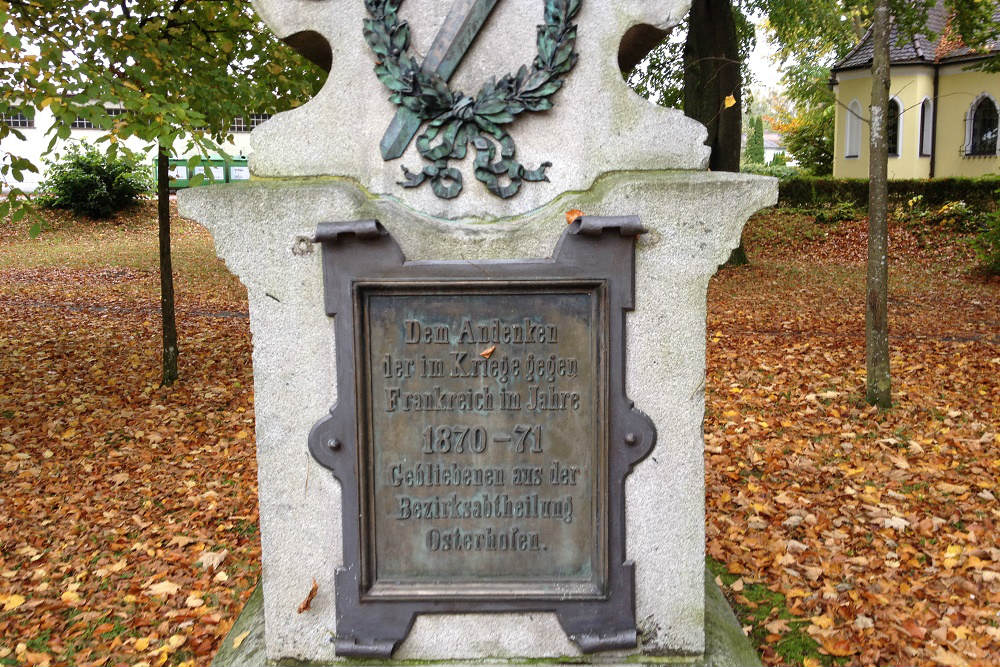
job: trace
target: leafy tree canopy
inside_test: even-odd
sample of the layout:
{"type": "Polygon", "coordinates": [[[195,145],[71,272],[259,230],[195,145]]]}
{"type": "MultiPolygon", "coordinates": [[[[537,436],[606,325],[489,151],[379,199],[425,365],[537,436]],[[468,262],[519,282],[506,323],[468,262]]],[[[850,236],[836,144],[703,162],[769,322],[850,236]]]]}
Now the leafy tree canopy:
{"type": "MultiPolygon", "coordinates": [[[[271,113],[303,103],[319,90],[323,73],[277,40],[252,11],[250,1],[208,2],[197,0],[120,0],[112,3],[83,0],[0,0],[0,110],[5,116],[20,108],[50,109],[56,118],[49,147],[69,136],[72,122],[79,116],[106,130],[103,138],[113,147],[128,136],[171,147],[181,137],[189,138],[188,150],[197,147],[204,151],[227,139],[233,118],[254,113],[271,113]],[[120,105],[127,113],[111,116],[104,110],[105,103],[120,105]]],[[[4,155],[5,178],[31,168],[20,157],[4,155]]],[[[0,122],[0,138],[16,132],[7,122],[0,122]]]]}

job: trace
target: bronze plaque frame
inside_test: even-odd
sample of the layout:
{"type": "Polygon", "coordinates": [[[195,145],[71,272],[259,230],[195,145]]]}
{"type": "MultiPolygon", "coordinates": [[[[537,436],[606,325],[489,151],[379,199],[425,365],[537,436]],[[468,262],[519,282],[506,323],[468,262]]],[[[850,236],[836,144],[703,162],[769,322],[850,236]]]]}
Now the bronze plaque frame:
{"type": "Polygon", "coordinates": [[[634,565],[626,560],[624,483],[629,471],[653,449],[657,433],[650,419],[634,408],[625,393],[625,311],[634,308],[634,239],[644,231],[636,217],[608,218],[581,217],[567,227],[550,260],[407,262],[397,244],[376,220],[320,224],[315,240],[322,243],[326,313],[335,317],[338,402],[309,434],[309,450],[315,459],[333,472],[342,485],[343,567],[336,570],[337,655],[387,659],[408,633],[417,613],[553,611],[570,638],[585,652],[636,647],[637,643],[634,603],[634,565]],[[456,582],[446,577],[414,577],[409,581],[379,581],[375,564],[374,457],[370,365],[368,354],[366,299],[375,294],[489,296],[520,293],[589,294],[594,304],[597,369],[595,395],[598,412],[596,423],[591,519],[595,524],[591,580],[585,584],[549,575],[522,581],[508,576],[456,582]]]}

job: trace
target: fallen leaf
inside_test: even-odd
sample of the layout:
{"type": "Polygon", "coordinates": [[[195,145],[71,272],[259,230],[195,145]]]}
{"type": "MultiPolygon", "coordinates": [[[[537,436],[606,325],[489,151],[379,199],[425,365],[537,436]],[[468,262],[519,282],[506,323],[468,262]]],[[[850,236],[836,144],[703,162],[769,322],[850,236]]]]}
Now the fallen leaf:
{"type": "Polygon", "coordinates": [[[820,642],[825,652],[831,655],[839,657],[844,657],[852,655],[859,651],[856,645],[844,638],[822,638],[820,642]]]}
{"type": "Polygon", "coordinates": [[[26,598],[17,594],[12,594],[8,596],[0,596],[0,601],[3,601],[3,612],[11,611],[17,608],[25,602],[26,598]]]}
{"type": "Polygon", "coordinates": [[[180,590],[181,586],[165,580],[151,585],[147,589],[150,594],[160,596],[169,596],[175,594],[180,590]]]}
{"type": "Polygon", "coordinates": [[[571,224],[584,215],[583,211],[577,209],[573,209],[566,212],[565,216],[567,224],[571,224]]]}
{"type": "Polygon", "coordinates": [[[935,662],[946,667],[969,667],[969,663],[960,655],[951,651],[948,651],[943,648],[938,648],[937,652],[931,657],[935,662]]]}
{"type": "Polygon", "coordinates": [[[232,643],[232,649],[238,649],[246,638],[249,636],[250,632],[249,630],[240,634],[233,638],[232,643]]]}
{"type": "Polygon", "coordinates": [[[493,345],[479,353],[479,357],[480,356],[485,359],[489,359],[493,355],[496,350],[497,345],[493,345]]]}
{"type": "Polygon", "coordinates": [[[940,482],[935,486],[943,492],[949,494],[954,494],[959,495],[967,493],[969,489],[969,487],[965,485],[958,485],[945,482],[940,482]]]}
{"type": "Polygon", "coordinates": [[[298,613],[300,614],[310,609],[312,602],[316,595],[318,590],[318,583],[314,578],[312,581],[312,586],[308,594],[298,608],[298,613]]]}
{"type": "Polygon", "coordinates": [[[780,634],[788,632],[790,629],[785,619],[779,619],[768,623],[764,626],[768,633],[775,634],[780,634]]]}
{"type": "Polygon", "coordinates": [[[195,562],[195,565],[199,565],[204,568],[214,571],[219,567],[228,555],[228,550],[223,549],[223,550],[216,552],[204,551],[200,554],[195,562]]]}

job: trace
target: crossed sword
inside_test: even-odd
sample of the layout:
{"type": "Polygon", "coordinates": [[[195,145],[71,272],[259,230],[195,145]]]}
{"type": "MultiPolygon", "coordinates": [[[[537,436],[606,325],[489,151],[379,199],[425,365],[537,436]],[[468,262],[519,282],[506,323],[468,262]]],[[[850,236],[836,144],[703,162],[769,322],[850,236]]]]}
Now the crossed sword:
{"type": "MultiPolygon", "coordinates": [[[[455,0],[435,38],[421,66],[426,72],[435,72],[448,82],[499,0],[455,0]]],[[[381,152],[384,160],[400,158],[421,126],[422,121],[415,113],[404,107],[399,107],[380,143],[381,152]]]]}

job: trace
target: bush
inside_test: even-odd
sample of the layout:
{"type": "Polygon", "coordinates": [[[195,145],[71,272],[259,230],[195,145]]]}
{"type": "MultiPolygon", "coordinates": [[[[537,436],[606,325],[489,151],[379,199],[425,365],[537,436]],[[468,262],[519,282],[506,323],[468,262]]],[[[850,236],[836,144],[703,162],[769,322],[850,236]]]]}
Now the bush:
{"type": "Polygon", "coordinates": [[[141,195],[150,192],[152,188],[152,180],[149,168],[141,163],[141,157],[133,153],[119,150],[115,156],[110,156],[87,144],[72,144],[64,155],[56,161],[47,161],[48,176],[39,188],[39,201],[44,207],[70,209],[74,214],[97,218],[105,218],[135,203],[141,195]]]}
{"type": "MultiPolygon", "coordinates": [[[[971,240],[971,244],[984,270],[990,273],[1000,275],[1000,211],[993,211],[983,216],[981,231],[971,240]]],[[[1000,189],[995,194],[1000,198],[1000,189]]]]}
{"type": "Polygon", "coordinates": [[[798,168],[785,165],[776,165],[773,161],[770,165],[756,164],[746,164],[741,166],[741,172],[746,173],[776,177],[783,180],[793,178],[797,176],[801,173],[798,168]]]}
{"type": "MultiPolygon", "coordinates": [[[[1000,182],[995,176],[976,179],[953,178],[937,179],[890,180],[888,186],[890,203],[901,205],[919,196],[924,207],[933,208],[961,202],[970,209],[983,213],[995,210],[997,206],[995,192],[1000,182]]],[[[779,205],[784,207],[799,208],[817,207],[826,204],[848,202],[859,208],[867,209],[869,180],[863,179],[844,179],[794,176],[782,179],[779,185],[779,205]]]]}

